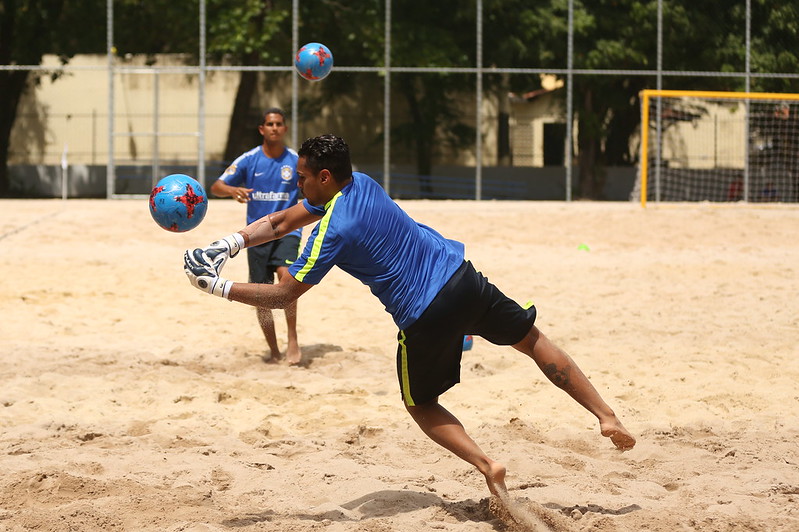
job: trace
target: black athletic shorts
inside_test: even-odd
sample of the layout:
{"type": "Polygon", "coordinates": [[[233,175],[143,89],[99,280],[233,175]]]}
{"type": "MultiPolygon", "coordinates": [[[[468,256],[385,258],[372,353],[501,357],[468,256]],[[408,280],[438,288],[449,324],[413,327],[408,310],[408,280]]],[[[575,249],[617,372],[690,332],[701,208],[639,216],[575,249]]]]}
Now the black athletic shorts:
{"type": "Polygon", "coordinates": [[[265,243],[261,245],[248,248],[249,283],[274,284],[274,275],[278,267],[287,267],[297,259],[299,254],[300,238],[295,235],[288,235],[278,240],[265,243]]]}
{"type": "Polygon", "coordinates": [[[412,406],[433,400],[460,381],[460,365],[464,335],[478,335],[497,345],[514,345],[522,340],[534,324],[536,317],[536,308],[530,304],[526,309],[506,296],[485,277],[474,269],[470,262],[466,261],[453,275],[416,322],[398,333],[397,370],[402,398],[406,405],[412,406]]]}

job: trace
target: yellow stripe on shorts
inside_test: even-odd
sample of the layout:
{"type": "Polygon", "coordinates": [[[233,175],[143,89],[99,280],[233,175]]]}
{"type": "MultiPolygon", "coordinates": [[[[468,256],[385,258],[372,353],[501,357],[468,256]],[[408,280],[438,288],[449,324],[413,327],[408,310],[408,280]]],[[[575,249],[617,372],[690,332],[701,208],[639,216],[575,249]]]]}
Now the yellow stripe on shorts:
{"type": "Polygon", "coordinates": [[[405,344],[406,336],[404,331],[400,331],[400,337],[399,344],[401,348],[401,377],[403,397],[404,401],[407,406],[415,406],[415,403],[412,398],[410,392],[410,386],[408,370],[407,349],[405,344]]]}
{"type": "Polygon", "coordinates": [[[295,276],[296,281],[302,282],[305,276],[310,272],[319,256],[324,239],[335,204],[338,198],[343,195],[340,190],[325,206],[326,212],[319,224],[319,230],[316,238],[313,243],[311,252],[304,266],[299,270],[295,276]]]}

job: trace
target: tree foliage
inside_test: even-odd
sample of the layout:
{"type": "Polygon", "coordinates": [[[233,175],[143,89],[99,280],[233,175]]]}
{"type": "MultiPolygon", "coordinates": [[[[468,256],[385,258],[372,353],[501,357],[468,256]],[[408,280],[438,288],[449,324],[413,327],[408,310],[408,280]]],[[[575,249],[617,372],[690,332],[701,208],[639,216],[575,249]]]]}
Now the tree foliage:
{"type": "MultiPolygon", "coordinates": [[[[228,0],[210,0],[208,6],[208,41],[208,50],[210,60],[244,66],[272,66],[285,65],[287,58],[292,56],[291,45],[292,28],[290,0],[247,0],[235,2],[228,0]]],[[[231,162],[237,155],[253,146],[255,126],[261,123],[260,116],[252,112],[259,79],[258,73],[250,69],[241,72],[229,124],[228,136],[223,158],[231,162]]]]}
{"type": "MultiPolygon", "coordinates": [[[[575,73],[573,98],[577,137],[578,197],[601,198],[605,166],[635,164],[636,150],[630,144],[639,122],[639,90],[656,86],[655,76],[625,73],[602,75],[575,73]]],[[[402,113],[392,119],[391,138],[414,154],[418,173],[426,176],[442,154],[472,147],[474,138],[473,111],[463,107],[475,89],[473,74],[401,72],[392,74],[392,86],[402,113]]],[[[57,54],[65,63],[75,53],[105,53],[107,0],[4,0],[0,6],[0,64],[38,65],[44,54],[57,54]]],[[[574,68],[586,70],[653,70],[657,69],[657,0],[573,0],[574,68]]],[[[662,0],[664,38],[661,63],[665,70],[721,72],[743,72],[746,65],[745,45],[746,11],[743,0],[722,6],[715,0],[662,0]]],[[[495,0],[483,3],[483,67],[564,70],[567,64],[568,0],[495,0]]],[[[475,2],[432,2],[421,0],[392,0],[392,67],[474,67],[476,63],[475,2]]],[[[285,65],[291,53],[292,0],[206,0],[208,61],[242,66],[285,65]]],[[[312,41],[335,43],[336,65],[384,65],[384,0],[305,0],[300,2],[300,43],[312,41]]],[[[180,53],[195,65],[199,41],[198,0],[114,0],[114,34],[118,55],[180,53]]],[[[799,6],[784,0],[751,0],[751,72],[799,72],[799,6]]],[[[22,70],[1,70],[0,75],[0,195],[7,191],[8,141],[21,95],[43,74],[22,70]]],[[[508,93],[540,88],[538,75],[493,73],[484,75],[484,89],[498,102],[499,164],[509,164],[508,93]]],[[[252,143],[252,111],[260,77],[256,72],[244,70],[237,90],[225,157],[230,159],[252,143]]],[[[663,76],[663,88],[744,90],[744,77],[702,76],[663,76]]],[[[356,95],[357,86],[346,76],[331,76],[322,87],[325,105],[335,104],[337,98],[356,95]]],[[[799,92],[799,79],[752,76],[750,90],[799,92]]],[[[323,100],[304,100],[301,108],[312,114],[323,100]]]]}
{"type": "MultiPolygon", "coordinates": [[[[604,184],[604,169],[610,165],[627,165],[635,163],[636,154],[629,143],[640,121],[639,93],[644,88],[656,88],[656,77],[620,73],[616,75],[574,75],[574,110],[577,121],[577,141],[578,197],[599,198],[604,184]]],[[[653,0],[574,0],[574,68],[593,70],[655,70],[658,66],[657,33],[657,2],[653,0]]],[[[745,72],[746,5],[742,2],[722,7],[715,0],[664,0],[662,4],[663,30],[662,69],[676,71],[745,72]]],[[[798,72],[799,10],[793,3],[776,0],[752,0],[751,72],[798,72]]],[[[551,0],[529,8],[523,7],[524,1],[505,0],[516,4],[520,17],[529,21],[537,42],[538,63],[543,67],[562,68],[566,67],[567,5],[566,0],[551,0]]],[[[718,90],[745,90],[744,77],[708,76],[664,76],[663,88],[718,90]]],[[[797,80],[785,78],[752,78],[751,90],[798,91],[797,80]]]]}
{"type": "MultiPolygon", "coordinates": [[[[104,33],[105,23],[98,20],[97,0],[87,0],[80,2],[65,0],[4,0],[0,6],[0,64],[7,65],[26,66],[39,65],[45,53],[57,54],[64,64],[70,57],[79,51],[100,52],[96,45],[104,33]],[[68,31],[79,26],[82,31],[68,31]]],[[[0,70],[0,196],[7,195],[9,187],[8,168],[7,163],[11,130],[16,119],[18,105],[25,91],[38,83],[42,76],[58,77],[58,72],[44,73],[21,69],[17,70],[0,70]]],[[[105,9],[99,11],[104,18],[105,9]]]]}

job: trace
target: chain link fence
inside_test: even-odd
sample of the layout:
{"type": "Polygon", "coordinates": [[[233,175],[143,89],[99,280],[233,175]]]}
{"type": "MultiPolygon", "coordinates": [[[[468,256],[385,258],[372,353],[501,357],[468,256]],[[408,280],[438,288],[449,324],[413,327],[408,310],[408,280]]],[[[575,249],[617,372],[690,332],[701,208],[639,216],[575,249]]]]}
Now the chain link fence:
{"type": "MultiPolygon", "coordinates": [[[[385,63],[378,66],[347,65],[347,57],[337,57],[333,75],[343,77],[358,90],[328,106],[307,108],[302,104],[319,96],[319,86],[296,76],[289,56],[285,66],[259,67],[205,63],[205,0],[199,0],[200,64],[187,66],[181,57],[118,57],[113,43],[113,0],[108,1],[109,38],[107,56],[78,56],[65,67],[50,57],[41,65],[0,65],[0,69],[26,69],[39,76],[39,84],[23,99],[12,133],[9,161],[14,192],[24,196],[117,197],[145,195],[161,176],[176,172],[191,174],[208,186],[229,163],[223,155],[238,78],[246,69],[258,73],[259,90],[252,109],[280,106],[289,114],[291,145],[296,148],[303,138],[324,133],[339,134],[349,141],[355,166],[373,176],[396,198],[431,198],[573,200],[586,168],[580,168],[580,146],[578,106],[585,104],[580,88],[598,79],[623,85],[633,79],[647,89],[679,88],[687,83],[714,85],[721,79],[735,78],[748,91],[754,79],[798,80],[798,73],[754,71],[751,65],[753,22],[750,0],[729,1],[724,8],[742,11],[741,26],[728,28],[730,36],[745,44],[739,69],[691,71],[663,59],[670,46],[680,46],[679,37],[663,30],[663,0],[651,3],[646,23],[653,28],[649,50],[637,64],[624,64],[612,69],[591,68],[590,54],[602,47],[601,43],[585,43],[575,38],[574,3],[569,0],[561,18],[550,22],[564,27],[563,65],[542,67],[483,63],[484,53],[514,32],[510,27],[505,34],[483,34],[485,2],[474,0],[474,27],[462,30],[474,33],[473,65],[464,69],[392,64],[392,1],[385,0],[385,63]],[[411,110],[398,89],[412,77],[444,75],[461,89],[455,96],[461,124],[472,134],[461,144],[442,142],[414,144],[414,131],[406,131],[411,110]],[[521,78],[539,77],[542,82],[528,91],[497,93],[494,79],[499,76],[507,77],[506,87],[521,78]],[[433,150],[427,166],[419,163],[421,150],[433,150]]],[[[595,198],[627,201],[634,187],[639,138],[634,134],[623,149],[630,155],[624,163],[603,164],[595,198]]],[[[298,19],[300,0],[293,0],[292,47],[296,50],[303,42],[298,19]]],[[[253,124],[253,146],[261,143],[253,124]]],[[[619,35],[630,28],[618,27],[619,35]]],[[[327,43],[336,55],[335,44],[327,43]]]]}

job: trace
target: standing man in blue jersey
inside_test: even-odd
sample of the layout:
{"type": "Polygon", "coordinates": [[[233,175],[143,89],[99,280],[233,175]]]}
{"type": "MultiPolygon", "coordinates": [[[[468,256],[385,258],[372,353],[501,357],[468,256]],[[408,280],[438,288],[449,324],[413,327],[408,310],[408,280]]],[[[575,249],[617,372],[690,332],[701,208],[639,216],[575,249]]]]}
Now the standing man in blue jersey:
{"type": "Polygon", "coordinates": [[[552,343],[535,325],[536,307],[519,305],[494,286],[464,258],[464,246],[411,219],[370,176],[352,171],[349,149],[343,140],[330,134],[306,140],[300,149],[298,165],[299,185],[305,197],[303,203],[266,216],[203,249],[185,252],[184,269],[192,285],[206,292],[249,305],[281,308],[290,304],[316,284],[335,265],[368,285],[398,325],[397,372],[402,400],[408,412],[427,436],[477,468],[484,475],[490,492],[504,500],[507,495],[504,466],[488,457],[466,432],[456,417],[439,404],[439,396],[460,381],[463,334],[479,335],[495,344],[509,345],[530,357],[549,379],[595,416],[601,432],[621,451],[630,449],[637,443],[569,355],[552,343]],[[269,241],[317,220],[303,253],[276,286],[231,282],[218,275],[227,259],[243,248],[269,241]]]}
{"type": "MultiPolygon", "coordinates": [[[[287,127],[283,111],[278,108],[270,108],[263,115],[263,122],[257,129],[263,137],[263,144],[240,155],[212,185],[210,191],[218,197],[233,197],[237,202],[247,204],[246,223],[250,224],[267,215],[296,205],[298,201],[298,180],[296,172],[297,153],[284,144],[287,127]]],[[[298,257],[301,234],[301,228],[285,234],[279,239],[248,248],[249,281],[253,283],[273,284],[276,273],[279,281],[287,274],[288,266],[298,257]]],[[[277,361],[283,358],[278,346],[272,308],[257,306],[257,317],[270,351],[264,360],[277,361]]],[[[288,331],[288,340],[285,358],[289,364],[295,365],[301,362],[301,352],[297,338],[297,305],[296,301],[284,307],[288,331]]]]}

